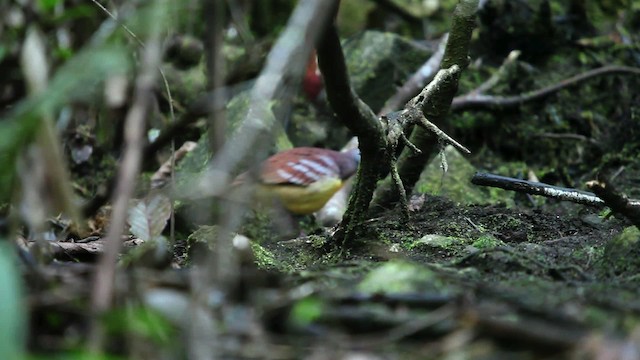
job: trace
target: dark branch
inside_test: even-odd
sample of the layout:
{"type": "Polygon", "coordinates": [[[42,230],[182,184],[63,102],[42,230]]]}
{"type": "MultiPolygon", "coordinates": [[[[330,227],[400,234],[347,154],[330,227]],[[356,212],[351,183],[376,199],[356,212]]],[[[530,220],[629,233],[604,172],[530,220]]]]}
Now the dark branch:
{"type": "Polygon", "coordinates": [[[384,163],[380,160],[386,158],[386,148],[387,144],[381,124],[373,112],[352,90],[342,49],[335,26],[332,24],[327,27],[318,42],[317,51],[319,67],[323,75],[327,97],[332,108],[338,117],[358,138],[361,151],[361,162],[357,179],[354,188],[354,193],[350,200],[348,208],[343,221],[342,231],[337,232],[336,237],[346,243],[351,243],[365,219],[376,184],[384,168],[384,163]]]}
{"type": "Polygon", "coordinates": [[[543,183],[529,181],[485,173],[476,173],[471,180],[474,185],[494,187],[513,191],[535,195],[539,195],[560,200],[573,202],[591,206],[600,207],[606,206],[604,201],[592,193],[584,191],[573,189],[554,186],[543,183]]]}
{"type": "MultiPolygon", "coordinates": [[[[441,67],[441,71],[457,69],[451,76],[441,81],[428,97],[423,98],[419,95],[411,101],[408,107],[419,105],[421,111],[426,119],[443,130],[444,121],[449,111],[452,100],[458,88],[458,82],[461,71],[467,67],[469,46],[476,19],[475,14],[478,7],[478,0],[463,0],[458,3],[453,15],[452,26],[441,67]]],[[[422,151],[419,155],[412,150],[405,147],[398,160],[398,171],[403,182],[406,193],[411,193],[415,184],[428,161],[439,147],[438,137],[434,136],[431,131],[423,127],[415,127],[412,132],[409,141],[422,151]]],[[[376,192],[374,200],[375,209],[386,208],[400,200],[398,192],[394,190],[394,182],[388,177],[376,192]]]]}

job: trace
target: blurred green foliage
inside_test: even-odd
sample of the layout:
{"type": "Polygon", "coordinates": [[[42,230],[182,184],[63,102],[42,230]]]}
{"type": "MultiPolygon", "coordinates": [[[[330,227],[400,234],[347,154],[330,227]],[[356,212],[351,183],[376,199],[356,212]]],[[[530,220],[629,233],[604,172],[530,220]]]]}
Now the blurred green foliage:
{"type": "Polygon", "coordinates": [[[169,344],[173,339],[175,329],[171,323],[161,314],[149,308],[131,305],[124,308],[116,309],[112,311],[105,316],[104,321],[106,328],[110,333],[127,337],[132,336],[136,336],[160,345],[165,344],[169,344]]]}
{"type": "Polygon", "coordinates": [[[23,296],[21,278],[16,262],[16,258],[14,255],[14,247],[4,239],[0,239],[0,284],[2,284],[2,291],[0,291],[0,323],[4,329],[0,333],[0,350],[3,359],[14,360],[23,358],[26,336],[25,332],[27,323],[25,304],[25,300],[23,296]]]}
{"type": "Polygon", "coordinates": [[[56,113],[65,105],[75,101],[85,101],[94,97],[100,89],[99,85],[108,77],[129,72],[131,67],[128,52],[123,47],[112,45],[86,49],[76,55],[57,70],[45,91],[25,99],[16,105],[0,123],[0,168],[4,169],[0,174],[0,202],[8,201],[10,196],[15,174],[15,164],[16,158],[23,146],[30,142],[38,129],[43,114],[56,113]]]}

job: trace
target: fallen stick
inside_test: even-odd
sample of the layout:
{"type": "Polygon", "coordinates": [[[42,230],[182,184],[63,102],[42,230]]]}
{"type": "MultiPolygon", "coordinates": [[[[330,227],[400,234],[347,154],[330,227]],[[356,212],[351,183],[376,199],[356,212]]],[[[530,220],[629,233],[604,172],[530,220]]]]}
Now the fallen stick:
{"type": "Polygon", "coordinates": [[[486,173],[477,173],[472,177],[471,182],[476,185],[493,187],[535,195],[539,195],[560,200],[573,202],[596,207],[605,207],[605,202],[593,193],[580,190],[555,186],[543,183],[524,180],[502,176],[486,173]]]}

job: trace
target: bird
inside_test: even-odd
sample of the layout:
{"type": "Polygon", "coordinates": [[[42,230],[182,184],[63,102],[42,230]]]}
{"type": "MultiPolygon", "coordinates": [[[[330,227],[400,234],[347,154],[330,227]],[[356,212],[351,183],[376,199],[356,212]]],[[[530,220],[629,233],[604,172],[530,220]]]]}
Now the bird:
{"type": "Polygon", "coordinates": [[[320,210],[335,193],[342,188],[346,180],[356,173],[360,160],[360,153],[357,148],[343,152],[328,149],[312,147],[297,147],[274,154],[261,163],[257,175],[257,185],[256,194],[259,200],[277,200],[286,210],[295,215],[308,215],[320,210]]]}

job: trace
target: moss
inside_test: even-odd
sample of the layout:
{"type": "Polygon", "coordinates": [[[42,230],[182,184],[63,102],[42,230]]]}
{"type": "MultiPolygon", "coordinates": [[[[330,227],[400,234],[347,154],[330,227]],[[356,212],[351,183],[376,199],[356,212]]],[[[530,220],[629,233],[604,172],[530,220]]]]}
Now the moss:
{"type": "Polygon", "coordinates": [[[255,258],[255,262],[258,267],[262,269],[271,270],[278,270],[286,273],[293,270],[277,260],[274,254],[257,243],[252,241],[251,246],[252,251],[255,258]]]}
{"type": "Polygon", "coordinates": [[[634,226],[624,228],[624,231],[611,240],[605,245],[604,252],[598,267],[601,274],[612,276],[632,276],[640,274],[640,231],[634,226]]]}
{"type": "Polygon", "coordinates": [[[435,194],[446,196],[455,201],[467,204],[476,203],[487,203],[491,200],[485,191],[480,187],[472,185],[468,180],[476,172],[476,168],[461,154],[451,146],[447,146],[444,151],[443,155],[449,170],[445,173],[442,169],[442,157],[436,156],[425,169],[416,184],[416,192],[423,194],[435,194]]]}
{"type": "Polygon", "coordinates": [[[479,249],[491,249],[497,247],[506,245],[505,244],[505,243],[498,239],[497,239],[491,235],[484,235],[480,237],[477,240],[472,243],[472,246],[479,249]]]}
{"type": "Polygon", "coordinates": [[[593,263],[598,259],[601,259],[604,254],[604,247],[588,246],[582,247],[584,248],[579,249],[572,253],[572,258],[573,258],[581,262],[586,264],[587,266],[593,263]]]}
{"type": "Polygon", "coordinates": [[[375,31],[366,31],[344,42],[344,50],[349,73],[354,89],[364,102],[371,107],[374,112],[380,110],[386,100],[390,98],[396,91],[393,84],[401,84],[432,55],[429,51],[402,37],[394,34],[375,31]]]}
{"type": "MultiPolygon", "coordinates": [[[[190,262],[193,254],[202,251],[210,251],[214,250],[214,246],[218,235],[219,227],[215,225],[213,226],[201,226],[187,238],[187,256],[186,263],[190,262]]],[[[293,267],[289,264],[283,261],[279,261],[273,252],[253,240],[249,242],[257,266],[262,269],[269,270],[277,270],[285,273],[289,273],[293,271],[293,267]]]]}
{"type": "Polygon", "coordinates": [[[429,291],[440,290],[449,291],[451,290],[439,277],[436,273],[422,266],[408,262],[400,261],[391,261],[376,268],[367,274],[358,286],[358,290],[367,293],[400,293],[418,291],[429,291]]]}
{"type": "Polygon", "coordinates": [[[337,25],[340,31],[343,36],[351,36],[363,30],[367,24],[367,18],[370,12],[374,9],[375,5],[371,1],[365,0],[351,0],[342,3],[337,16],[337,25]]]}
{"type": "Polygon", "coordinates": [[[464,244],[464,240],[458,238],[440,235],[434,234],[429,234],[424,236],[419,239],[414,241],[408,245],[408,249],[414,249],[424,247],[424,246],[433,248],[450,249],[454,248],[462,244],[464,244]]]}
{"type": "Polygon", "coordinates": [[[180,104],[188,104],[199,95],[205,91],[206,87],[206,79],[204,62],[200,61],[198,65],[185,69],[181,69],[169,63],[162,64],[162,69],[165,75],[170,88],[173,100],[180,104]]]}
{"type": "Polygon", "coordinates": [[[262,209],[256,206],[256,209],[246,216],[240,231],[245,234],[254,241],[260,244],[271,241],[279,236],[278,235],[274,228],[268,209],[262,209]]]}

